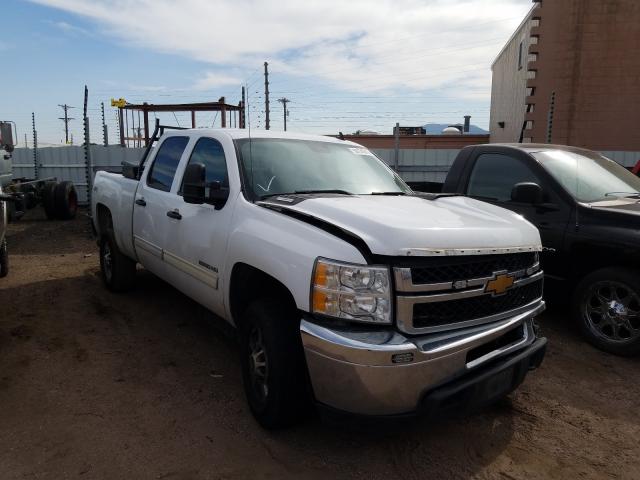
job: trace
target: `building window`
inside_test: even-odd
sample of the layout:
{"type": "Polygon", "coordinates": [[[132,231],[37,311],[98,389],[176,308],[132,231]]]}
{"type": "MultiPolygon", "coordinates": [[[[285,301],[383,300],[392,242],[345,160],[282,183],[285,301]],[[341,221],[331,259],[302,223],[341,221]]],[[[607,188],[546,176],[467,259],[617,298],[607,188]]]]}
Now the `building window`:
{"type": "Polygon", "coordinates": [[[518,70],[521,70],[523,67],[523,47],[524,49],[523,41],[521,41],[519,45],[518,58],[518,70]]]}

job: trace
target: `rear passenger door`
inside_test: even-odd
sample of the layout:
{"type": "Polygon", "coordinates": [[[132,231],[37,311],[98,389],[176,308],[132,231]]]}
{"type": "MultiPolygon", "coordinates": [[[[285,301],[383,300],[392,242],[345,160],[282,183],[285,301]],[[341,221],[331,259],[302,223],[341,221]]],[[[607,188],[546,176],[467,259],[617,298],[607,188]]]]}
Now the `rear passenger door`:
{"type": "Polygon", "coordinates": [[[134,202],[133,224],[134,244],[139,261],[146,268],[162,278],[167,278],[168,271],[163,260],[163,251],[170,219],[167,215],[173,205],[171,192],[175,179],[178,166],[189,141],[189,136],[168,136],[156,148],[156,153],[152,160],[148,163],[139,183],[134,202]]]}
{"type": "Polygon", "coordinates": [[[570,208],[547,181],[546,177],[537,163],[525,154],[493,153],[480,153],[473,161],[473,166],[468,178],[466,195],[509,209],[522,215],[539,229],[543,246],[547,248],[542,256],[545,274],[562,274],[564,268],[561,263],[564,237],[571,212],[570,208]],[[543,189],[544,203],[540,205],[526,204],[512,201],[511,195],[514,185],[524,182],[535,182],[543,189]]]}

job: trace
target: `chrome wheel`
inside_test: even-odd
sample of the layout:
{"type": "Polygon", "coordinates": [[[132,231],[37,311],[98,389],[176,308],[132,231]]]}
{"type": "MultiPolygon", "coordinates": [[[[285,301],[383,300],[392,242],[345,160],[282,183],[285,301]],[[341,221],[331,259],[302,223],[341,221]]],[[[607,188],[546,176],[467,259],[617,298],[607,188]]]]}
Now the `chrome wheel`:
{"type": "Polygon", "coordinates": [[[252,387],[258,399],[262,402],[266,401],[269,392],[268,387],[268,361],[263,339],[262,332],[260,328],[254,326],[250,332],[248,345],[249,347],[249,365],[252,387]]]}
{"type": "Polygon", "coordinates": [[[582,314],[590,330],[597,336],[609,342],[622,343],[628,343],[640,338],[640,298],[634,290],[622,283],[611,281],[600,281],[590,286],[584,299],[582,307],[582,314]]]}
{"type": "Polygon", "coordinates": [[[112,253],[110,247],[109,242],[105,240],[102,247],[102,266],[104,275],[107,282],[111,281],[113,273],[113,260],[112,253]]]}

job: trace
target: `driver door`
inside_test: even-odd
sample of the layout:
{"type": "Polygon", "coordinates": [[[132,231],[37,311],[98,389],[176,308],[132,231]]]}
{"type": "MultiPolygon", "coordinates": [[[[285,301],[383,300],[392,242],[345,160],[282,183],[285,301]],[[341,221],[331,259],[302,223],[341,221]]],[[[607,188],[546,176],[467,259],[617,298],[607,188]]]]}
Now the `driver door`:
{"type": "Polygon", "coordinates": [[[481,153],[474,161],[467,187],[467,195],[519,213],[538,228],[544,249],[542,256],[542,263],[545,273],[552,275],[561,274],[564,270],[561,263],[563,257],[562,253],[566,229],[572,211],[544,180],[544,176],[533,170],[535,160],[504,153],[481,153]],[[531,182],[536,183],[543,189],[544,203],[539,205],[520,203],[512,200],[511,195],[514,185],[523,182],[531,182]]]}
{"type": "Polygon", "coordinates": [[[183,174],[189,163],[201,163],[206,167],[206,183],[219,182],[224,188],[229,186],[227,158],[235,159],[233,152],[226,152],[223,146],[218,140],[208,137],[200,137],[196,142],[187,159],[183,160],[184,168],[180,168],[180,178],[175,179],[178,183],[167,204],[168,209],[178,213],[172,218],[168,218],[166,243],[164,251],[164,258],[172,272],[172,283],[178,288],[219,315],[224,316],[223,289],[221,285],[225,262],[226,247],[233,210],[233,201],[217,207],[207,201],[202,204],[192,204],[185,202],[182,194],[183,174]]]}

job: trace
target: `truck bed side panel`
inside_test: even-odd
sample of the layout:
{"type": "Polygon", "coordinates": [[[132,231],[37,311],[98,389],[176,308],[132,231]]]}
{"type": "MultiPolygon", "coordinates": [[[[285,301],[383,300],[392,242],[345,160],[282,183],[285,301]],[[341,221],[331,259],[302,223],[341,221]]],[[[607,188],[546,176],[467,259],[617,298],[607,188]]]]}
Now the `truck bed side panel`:
{"type": "Polygon", "coordinates": [[[92,198],[92,211],[95,229],[99,232],[99,227],[96,214],[98,205],[103,205],[110,209],[116,242],[121,252],[133,259],[137,259],[133,243],[132,225],[134,198],[138,185],[138,181],[126,178],[119,174],[100,171],[96,175],[94,182],[94,190],[92,198]]]}

